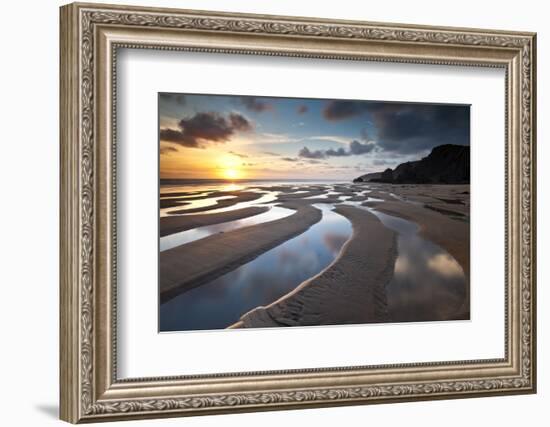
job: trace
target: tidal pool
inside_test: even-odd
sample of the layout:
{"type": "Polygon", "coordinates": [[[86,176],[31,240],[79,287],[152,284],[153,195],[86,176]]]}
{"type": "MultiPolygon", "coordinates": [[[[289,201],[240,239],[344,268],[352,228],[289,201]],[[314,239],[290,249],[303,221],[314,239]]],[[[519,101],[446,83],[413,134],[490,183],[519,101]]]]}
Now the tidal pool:
{"type": "Polygon", "coordinates": [[[377,211],[371,208],[365,208],[377,216],[385,226],[398,233],[398,254],[394,268],[394,276],[386,288],[386,292],[388,307],[388,322],[429,321],[448,320],[465,316],[460,312],[466,297],[466,278],[462,268],[454,258],[441,247],[421,237],[418,233],[418,227],[415,223],[377,211]]]}
{"type": "Polygon", "coordinates": [[[266,252],[250,262],[208,283],[185,292],[160,305],[160,332],[194,330],[223,329],[238,321],[243,314],[259,306],[270,304],[295,288],[305,280],[315,275],[327,267],[339,253],[344,243],[350,238],[352,231],[351,223],[344,217],[332,211],[332,205],[315,205],[323,214],[322,220],[303,233],[266,252]]]}
{"type": "MultiPolygon", "coordinates": [[[[272,191],[265,191],[255,190],[254,192],[259,193],[260,197],[252,201],[238,202],[232,205],[225,207],[209,209],[209,210],[194,212],[184,212],[187,210],[206,207],[215,206],[219,200],[225,200],[237,197],[232,195],[224,196],[212,197],[191,201],[186,205],[167,208],[162,208],[160,211],[160,217],[171,216],[198,215],[218,213],[241,209],[246,207],[263,205],[273,203],[277,198],[278,192],[272,191]]],[[[181,202],[185,202],[184,198],[181,202]]]]}
{"type": "MultiPolygon", "coordinates": [[[[184,198],[180,201],[188,203],[184,205],[178,205],[167,208],[162,208],[160,211],[160,216],[163,217],[169,215],[178,215],[173,213],[177,211],[180,214],[190,214],[183,211],[189,210],[208,207],[216,205],[218,201],[232,199],[236,197],[232,195],[228,195],[226,196],[222,196],[205,198],[196,200],[186,201],[184,198]]],[[[220,209],[205,211],[206,212],[211,213],[215,211],[219,211],[220,209]]],[[[196,214],[201,212],[192,212],[192,214],[196,214]]]]}
{"type": "Polygon", "coordinates": [[[207,226],[199,227],[165,236],[160,238],[160,250],[161,252],[175,247],[184,244],[204,238],[213,234],[221,233],[245,227],[279,219],[292,215],[296,211],[276,206],[272,206],[269,210],[263,213],[246,218],[207,226]]]}

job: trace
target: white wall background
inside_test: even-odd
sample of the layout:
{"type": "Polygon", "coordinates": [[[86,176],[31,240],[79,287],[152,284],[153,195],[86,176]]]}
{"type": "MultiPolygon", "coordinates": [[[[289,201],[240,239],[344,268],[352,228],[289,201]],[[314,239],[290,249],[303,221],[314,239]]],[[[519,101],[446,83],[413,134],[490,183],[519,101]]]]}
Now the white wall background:
{"type": "MultiPolygon", "coordinates": [[[[2,9],[0,87],[1,119],[0,132],[0,177],[2,202],[0,226],[0,317],[2,349],[0,353],[0,399],[2,406],[2,425],[48,426],[61,424],[57,419],[58,385],[58,77],[58,8],[62,3],[56,0],[28,1],[5,3],[2,9]]],[[[315,425],[319,426],[350,425],[370,425],[454,426],[497,425],[502,427],[515,425],[546,426],[550,401],[550,379],[549,370],[550,338],[547,334],[550,317],[550,293],[545,286],[549,281],[550,269],[545,260],[550,254],[549,226],[550,204],[548,195],[550,150],[545,142],[549,137],[550,128],[542,118],[550,116],[550,104],[546,76],[550,74],[550,35],[544,3],[533,0],[485,2],[466,0],[460,2],[422,1],[362,2],[354,0],[316,2],[304,0],[281,0],[266,2],[239,0],[161,0],[132,0],[133,4],[200,9],[349,19],[534,31],[538,32],[538,116],[539,202],[538,248],[539,254],[538,288],[539,318],[538,324],[539,394],[533,395],[354,407],[259,413],[154,421],[128,422],[124,426],[171,425],[210,426],[237,423],[243,426],[315,425]]]]}

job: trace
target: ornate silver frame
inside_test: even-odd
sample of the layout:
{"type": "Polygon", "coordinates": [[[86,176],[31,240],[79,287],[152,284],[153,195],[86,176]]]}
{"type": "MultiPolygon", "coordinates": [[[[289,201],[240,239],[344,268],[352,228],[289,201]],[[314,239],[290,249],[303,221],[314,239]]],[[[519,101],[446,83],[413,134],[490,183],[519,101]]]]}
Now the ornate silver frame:
{"type": "Polygon", "coordinates": [[[535,33],[417,26],[274,16],[250,15],[90,4],[73,4],[61,7],[61,31],[60,132],[61,138],[60,351],[61,419],[74,423],[82,422],[296,408],[527,393],[536,391],[535,288],[536,207],[535,164],[535,33]],[[506,70],[506,207],[506,338],[504,359],[301,370],[119,380],[116,373],[116,240],[115,177],[116,160],[114,153],[116,122],[116,52],[120,47],[341,59],[498,67],[506,70]]]}

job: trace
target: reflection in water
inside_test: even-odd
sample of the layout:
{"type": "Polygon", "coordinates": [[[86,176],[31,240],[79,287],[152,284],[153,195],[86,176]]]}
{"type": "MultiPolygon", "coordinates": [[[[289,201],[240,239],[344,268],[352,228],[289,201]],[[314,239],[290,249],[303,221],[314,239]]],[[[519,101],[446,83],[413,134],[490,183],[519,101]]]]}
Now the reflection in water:
{"type": "Polygon", "coordinates": [[[320,272],[330,264],[340,251],[341,247],[351,235],[352,230],[350,222],[342,216],[332,211],[329,205],[313,205],[324,211],[322,220],[300,235],[285,242],[248,263],[206,284],[190,290],[161,305],[160,310],[160,331],[219,329],[227,327],[234,323],[245,313],[256,307],[269,304],[295,288],[305,280],[320,272]]]}
{"type": "Polygon", "coordinates": [[[456,261],[448,254],[438,254],[428,259],[428,267],[436,273],[450,278],[454,278],[459,277],[464,274],[462,269],[456,261]]]}
{"type": "MultiPolygon", "coordinates": [[[[160,214],[161,217],[165,216],[175,211],[182,211],[194,209],[203,208],[216,205],[218,201],[232,199],[236,197],[232,195],[228,195],[226,196],[212,197],[203,199],[193,200],[186,201],[187,204],[183,205],[179,205],[161,209],[160,214]]],[[[206,211],[210,213],[220,209],[206,211]]],[[[199,212],[192,212],[195,214],[199,212]]]]}
{"type": "Polygon", "coordinates": [[[200,202],[193,204],[185,205],[184,207],[179,206],[168,208],[161,208],[160,213],[160,217],[171,216],[197,215],[210,214],[231,211],[253,206],[257,206],[271,203],[275,201],[279,192],[271,191],[261,191],[257,190],[252,192],[263,194],[258,198],[251,201],[239,202],[229,206],[220,208],[216,208],[203,211],[186,213],[185,210],[189,210],[195,208],[206,207],[215,205],[219,199],[220,200],[235,198],[237,196],[227,196],[213,197],[190,202],[187,203],[200,202]]]}
{"type": "Polygon", "coordinates": [[[385,226],[392,229],[398,233],[398,256],[394,269],[394,277],[386,287],[389,317],[387,321],[393,322],[408,321],[429,321],[453,319],[463,303],[466,296],[466,280],[462,269],[455,259],[440,247],[431,242],[420,237],[418,233],[418,227],[412,222],[369,209],[382,221],[385,226]]]}
{"type": "MultiPolygon", "coordinates": [[[[326,194],[315,195],[302,198],[305,200],[312,199],[327,199],[329,197],[328,193],[324,193],[326,194]]],[[[290,193],[293,194],[297,194],[295,193],[290,193]]]]}
{"type": "Polygon", "coordinates": [[[160,250],[161,252],[175,247],[184,244],[201,239],[214,234],[225,232],[245,227],[279,219],[286,217],[294,213],[293,210],[276,206],[272,206],[267,212],[250,217],[242,219],[207,226],[199,227],[165,236],[160,238],[160,250]]]}
{"type": "Polygon", "coordinates": [[[203,213],[214,213],[223,212],[241,209],[248,207],[271,203],[275,201],[279,192],[271,191],[255,191],[258,193],[265,193],[259,198],[251,201],[241,202],[235,204],[224,208],[214,209],[203,213]]]}

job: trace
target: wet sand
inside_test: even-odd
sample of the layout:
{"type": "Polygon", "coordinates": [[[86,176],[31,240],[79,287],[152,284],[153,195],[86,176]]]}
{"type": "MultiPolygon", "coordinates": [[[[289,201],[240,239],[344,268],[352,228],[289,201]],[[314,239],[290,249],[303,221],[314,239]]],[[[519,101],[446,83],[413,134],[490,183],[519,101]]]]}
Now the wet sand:
{"type": "Polygon", "coordinates": [[[169,208],[179,206],[183,207],[189,204],[188,199],[160,199],[159,206],[161,209],[165,208],[169,208]]]}
{"type": "Polygon", "coordinates": [[[203,215],[168,216],[160,218],[160,235],[161,237],[183,231],[189,230],[198,227],[217,224],[241,219],[260,214],[269,210],[269,207],[265,206],[255,206],[241,209],[203,215]]]}
{"type": "MultiPolygon", "coordinates": [[[[469,213],[470,189],[468,185],[400,185],[364,183],[360,184],[317,185],[307,184],[283,186],[258,186],[254,188],[279,192],[274,204],[297,211],[288,217],[260,224],[213,235],[161,252],[160,257],[160,298],[162,303],[181,293],[211,281],[245,264],[282,243],[302,233],[322,218],[321,211],[312,205],[316,203],[331,203],[338,214],[343,215],[352,223],[353,234],[332,264],[319,274],[301,283],[291,292],[265,307],[259,307],[243,315],[235,327],[294,326],[384,322],[387,315],[385,288],[392,278],[397,254],[396,233],[384,226],[376,216],[358,205],[365,205],[387,214],[408,220],[418,225],[420,235],[444,249],[461,265],[466,279],[466,298],[464,304],[452,318],[467,318],[469,311],[470,238],[469,213]]],[[[250,187],[239,191],[214,191],[204,198],[227,196],[236,197],[219,200],[214,205],[170,212],[192,215],[162,217],[160,224],[162,236],[206,225],[211,225],[252,216],[267,211],[267,206],[254,206],[225,212],[207,213],[211,210],[232,206],[240,202],[257,200],[264,195],[250,187]]],[[[187,203],[195,197],[179,200],[187,203]]]]}
{"type": "MultiPolygon", "coordinates": [[[[171,211],[171,214],[189,214],[208,211],[218,209],[229,207],[242,202],[248,202],[256,200],[262,197],[262,193],[243,191],[236,191],[232,192],[216,192],[206,197],[202,197],[199,199],[204,199],[214,197],[222,197],[231,196],[231,198],[218,200],[212,205],[201,207],[184,209],[171,211]]],[[[184,202],[190,199],[182,199],[184,202]]]]}
{"type": "Polygon", "coordinates": [[[318,196],[321,195],[326,192],[326,190],[318,189],[315,189],[311,190],[306,190],[308,191],[292,194],[294,193],[287,193],[281,194],[278,198],[278,200],[283,201],[291,200],[304,199],[310,197],[318,196]]]}
{"type": "Polygon", "coordinates": [[[294,202],[287,202],[281,206],[297,210],[295,213],[285,218],[210,236],[160,253],[160,296],[161,302],[166,301],[182,292],[212,280],[254,259],[268,250],[293,237],[305,231],[312,225],[321,220],[322,212],[306,203],[294,202]]]}
{"type": "Polygon", "coordinates": [[[349,219],[353,227],[353,236],[344,246],[340,255],[330,266],[318,275],[304,282],[293,291],[267,307],[259,307],[247,313],[233,327],[237,328],[258,327],[301,326],[380,322],[385,320],[387,310],[384,286],[392,279],[393,267],[397,254],[395,233],[385,227],[376,216],[364,210],[350,206],[337,206],[335,211],[349,219]],[[364,244],[368,241],[376,242],[376,245],[364,244]]]}

